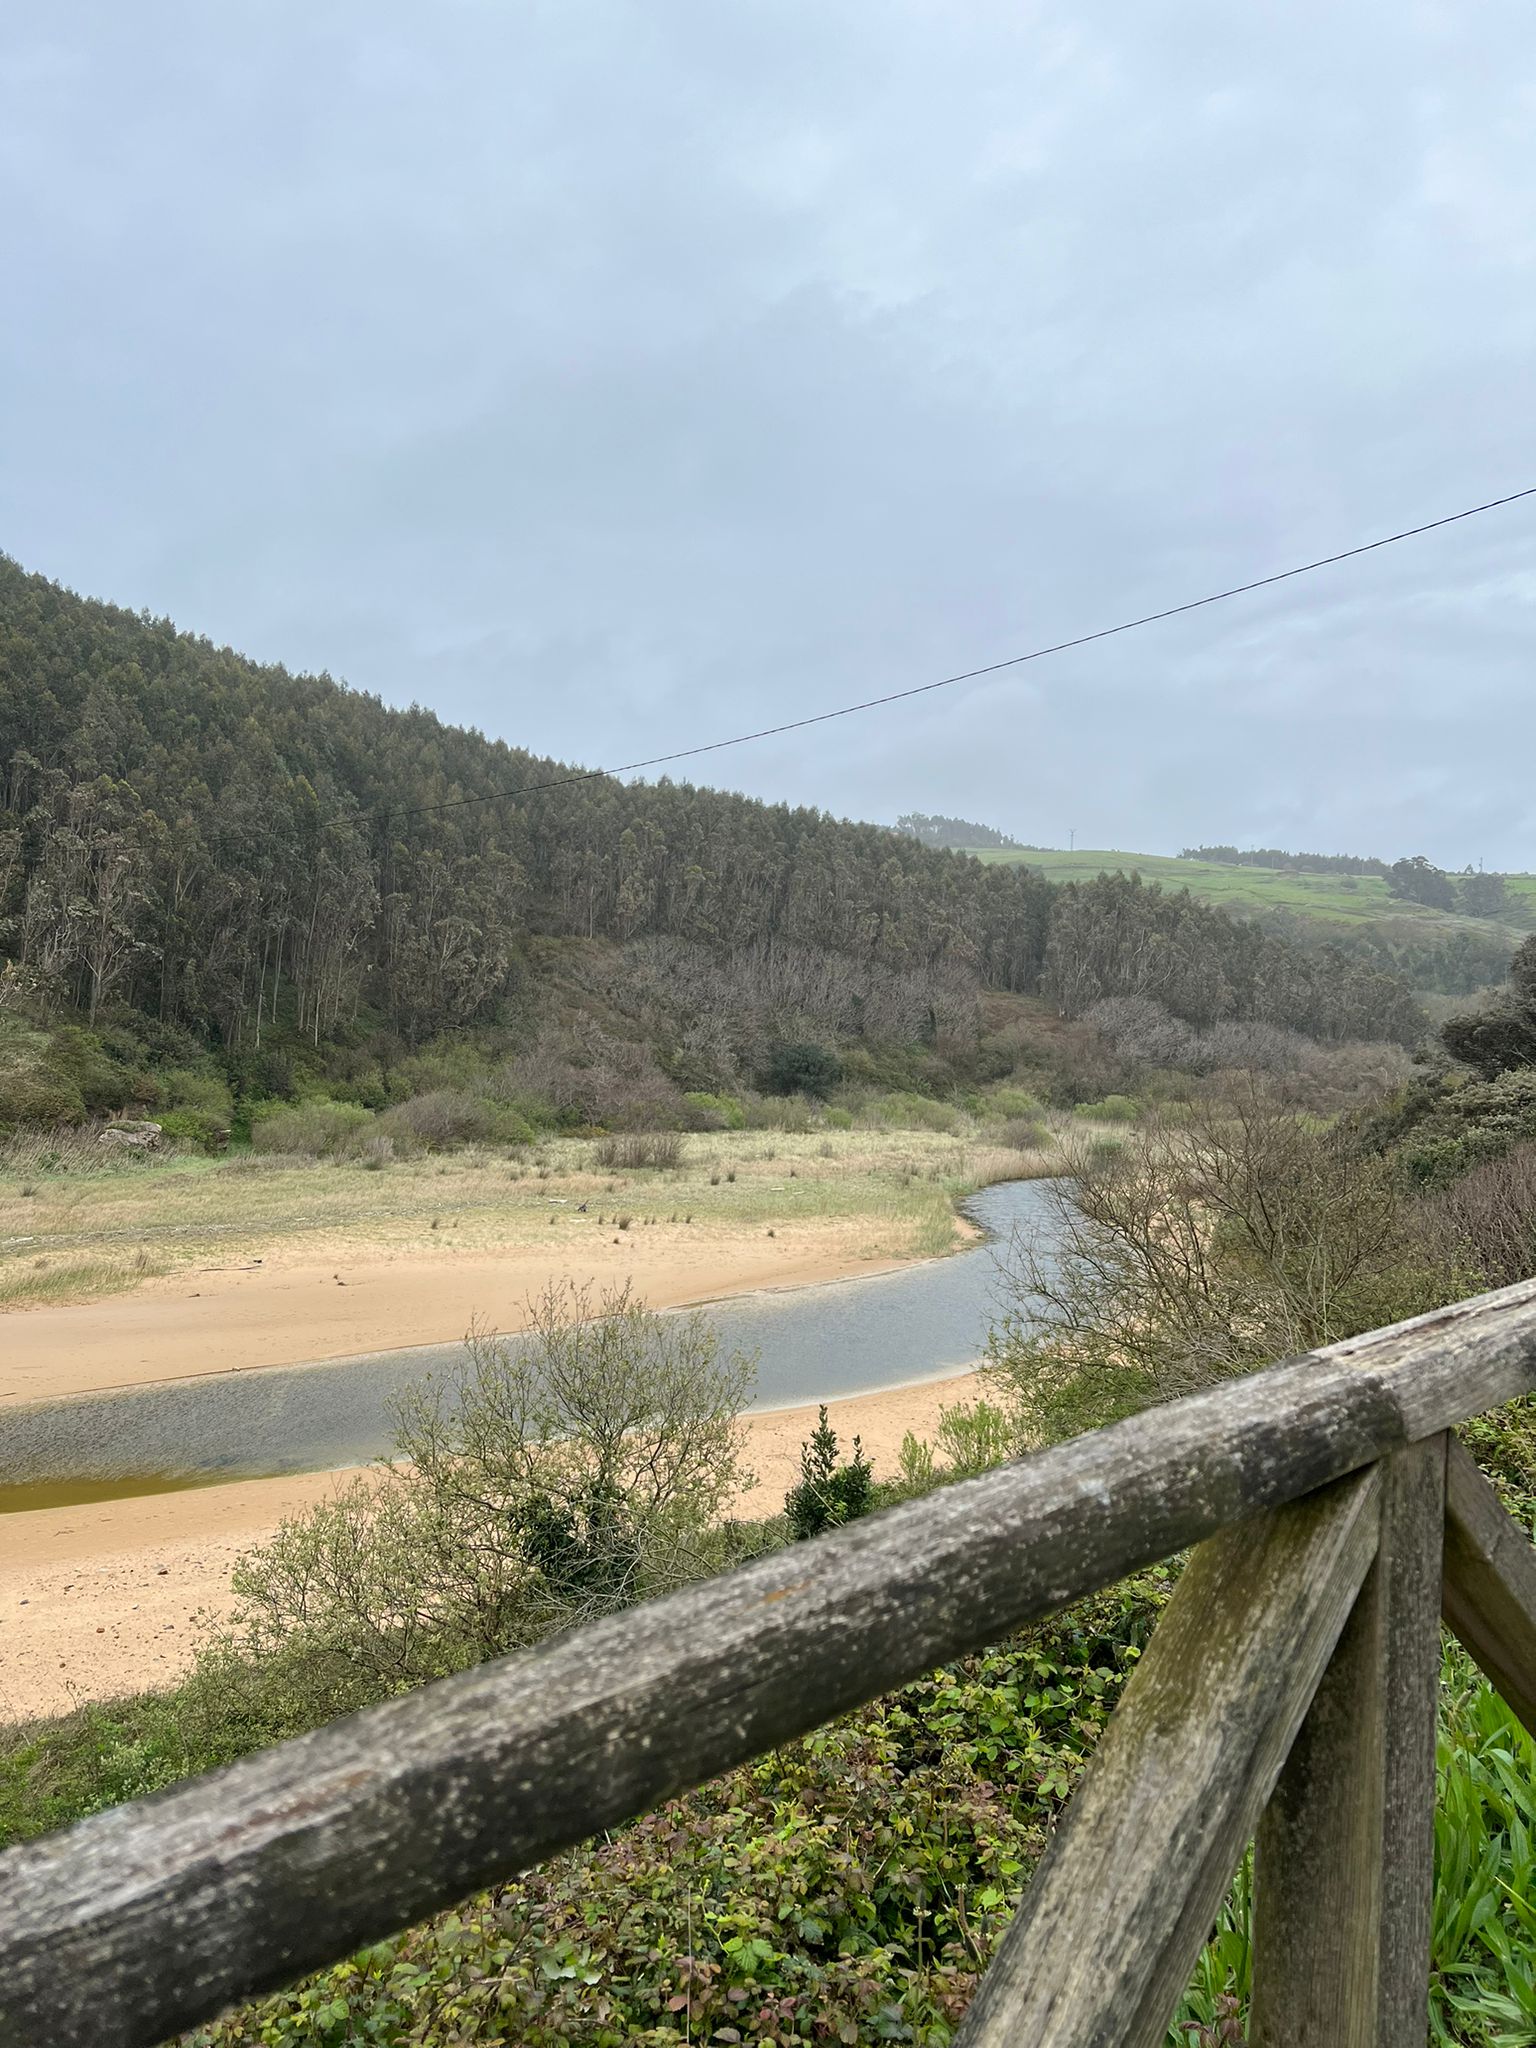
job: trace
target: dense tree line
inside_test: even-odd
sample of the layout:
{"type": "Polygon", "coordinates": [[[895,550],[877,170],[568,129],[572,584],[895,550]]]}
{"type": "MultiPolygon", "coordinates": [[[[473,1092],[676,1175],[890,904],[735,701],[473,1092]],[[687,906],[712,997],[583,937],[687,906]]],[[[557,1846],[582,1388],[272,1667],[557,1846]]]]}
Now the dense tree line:
{"type": "Polygon", "coordinates": [[[1477,918],[1497,919],[1506,916],[1512,907],[1504,875],[1468,868],[1455,877],[1431,864],[1426,856],[1418,855],[1397,860],[1388,873],[1388,893],[1401,900],[1477,918]]]}
{"type": "Polygon", "coordinates": [[[1059,888],[1043,965],[1042,986],[1067,1016],[1078,1016],[1107,997],[1148,996],[1199,1029],[1224,1019],[1260,1020],[1323,1039],[1388,1039],[1411,1045],[1423,1032],[1423,1016],[1405,983],[1329,944],[1309,950],[1198,901],[1186,892],[1168,893],[1134,875],[1117,874],[1059,888]]]}
{"type": "Polygon", "coordinates": [[[1176,894],[1118,876],[1058,891],[1037,875],[925,846],[909,834],[669,781],[629,785],[562,766],[320,677],[259,665],[159,620],[80,599],[0,557],[0,999],[14,1007],[135,1008],[241,1050],[277,1022],[318,1042],[362,1013],[410,1041],[496,1016],[524,978],[532,938],[676,939],[723,956],[782,943],[898,974],[967,975],[996,989],[1048,993],[1071,1016],[1107,995],[1149,994],[1194,1022],[1253,1015],[1321,1036],[1415,1037],[1423,1025],[1404,987],[1372,967],[1301,950],[1176,894]]]}
{"type": "Polygon", "coordinates": [[[959,850],[971,850],[983,848],[1018,849],[1021,843],[997,828],[946,815],[911,812],[898,817],[895,828],[929,846],[959,850]]]}
{"type": "Polygon", "coordinates": [[[1180,857],[1224,865],[1245,866],[1267,869],[1386,877],[1390,872],[1388,863],[1378,858],[1344,854],[1294,853],[1274,848],[1240,850],[1234,845],[1211,845],[1183,848],[1180,857]]]}

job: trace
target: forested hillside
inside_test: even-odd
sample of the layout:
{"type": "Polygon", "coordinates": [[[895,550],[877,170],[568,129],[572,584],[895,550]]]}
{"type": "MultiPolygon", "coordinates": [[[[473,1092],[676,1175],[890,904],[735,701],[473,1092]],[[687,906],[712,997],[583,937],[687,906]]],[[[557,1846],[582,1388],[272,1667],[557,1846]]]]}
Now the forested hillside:
{"type": "Polygon", "coordinates": [[[1423,1022],[1401,982],[1333,954],[1302,950],[1192,900],[1119,878],[1059,889],[1033,873],[928,847],[907,834],[668,781],[627,786],[607,777],[562,782],[574,771],[334,682],[256,663],[149,617],[83,600],[0,557],[0,1008],[34,1019],[153,1019],[235,1056],[276,1032],[317,1045],[338,1033],[388,1032],[406,1046],[528,1009],[547,940],[646,941],[653,979],[685,970],[724,1013],[781,983],[828,1037],[869,1035],[884,995],[893,1036],[962,1028],[954,995],[977,986],[1047,995],[1069,1016],[1106,996],[1149,994],[1195,1024],[1252,1016],[1323,1037],[1416,1038],[1423,1022]]]}

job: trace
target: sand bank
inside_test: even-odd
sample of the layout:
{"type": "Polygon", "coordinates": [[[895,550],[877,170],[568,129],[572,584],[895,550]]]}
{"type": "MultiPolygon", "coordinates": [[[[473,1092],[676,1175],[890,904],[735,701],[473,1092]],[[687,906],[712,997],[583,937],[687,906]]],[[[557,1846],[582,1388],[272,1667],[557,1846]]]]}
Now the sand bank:
{"type": "Polygon", "coordinates": [[[0,1402],[35,1401],[155,1381],[312,1362],[457,1339],[475,1318],[502,1331],[525,1327],[527,1300],[553,1281],[569,1280],[599,1289],[629,1280],[651,1307],[669,1307],[767,1287],[798,1286],[892,1269],[905,1261],[860,1256],[859,1241],[868,1231],[846,1224],[693,1236],[664,1228],[615,1239],[595,1228],[581,1247],[412,1255],[292,1265],[280,1259],[180,1274],[108,1300],[14,1312],[0,1317],[0,1402]]]}
{"type": "MultiPolygon", "coordinates": [[[[0,1517],[0,1719],[20,1720],[66,1710],[80,1701],[172,1683],[189,1663],[197,1637],[194,1615],[226,1608],[230,1570],[239,1553],[353,1475],[323,1472],[0,1517]]],[[[878,1472],[892,1469],[905,1431],[931,1436],[943,1408],[975,1395],[977,1380],[969,1375],[828,1403],[830,1419],[845,1441],[858,1432],[878,1472]]],[[[741,1502],[746,1514],[773,1513],[798,1472],[799,1448],[817,1419],[815,1406],[749,1415],[748,1461],[757,1481],[741,1502]]]]}

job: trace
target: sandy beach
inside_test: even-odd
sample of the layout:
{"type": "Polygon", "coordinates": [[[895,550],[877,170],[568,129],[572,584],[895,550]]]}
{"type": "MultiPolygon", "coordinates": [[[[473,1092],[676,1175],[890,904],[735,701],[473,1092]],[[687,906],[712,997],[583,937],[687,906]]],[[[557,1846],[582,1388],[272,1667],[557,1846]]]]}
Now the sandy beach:
{"type": "MultiPolygon", "coordinates": [[[[0,1719],[21,1720],[64,1711],[83,1701],[172,1683],[192,1659],[198,1610],[216,1613],[227,1607],[229,1573],[237,1556],[289,1517],[328,1493],[351,1474],[320,1473],[238,1483],[0,1517],[0,1719]]],[[[905,1431],[931,1436],[943,1409],[976,1394],[974,1374],[830,1402],[829,1417],[845,1441],[858,1432],[878,1472],[892,1469],[905,1431]]],[[[817,1417],[811,1405],[748,1415],[748,1461],[757,1481],[741,1501],[744,1513],[773,1513],[798,1472],[799,1449],[817,1417]]]]}
{"type": "Polygon", "coordinates": [[[318,1361],[459,1338],[474,1318],[501,1331],[526,1327],[528,1299],[556,1279],[603,1288],[628,1280],[651,1307],[669,1307],[767,1287],[796,1286],[893,1269],[905,1260],[861,1256],[862,1226],[820,1223],[763,1232],[693,1234],[664,1227],[616,1242],[594,1228],[580,1248],[460,1252],[287,1262],[283,1255],[146,1282],[133,1293],[90,1302],[7,1313],[0,1321],[0,1402],[36,1401],[149,1382],[318,1361]]]}

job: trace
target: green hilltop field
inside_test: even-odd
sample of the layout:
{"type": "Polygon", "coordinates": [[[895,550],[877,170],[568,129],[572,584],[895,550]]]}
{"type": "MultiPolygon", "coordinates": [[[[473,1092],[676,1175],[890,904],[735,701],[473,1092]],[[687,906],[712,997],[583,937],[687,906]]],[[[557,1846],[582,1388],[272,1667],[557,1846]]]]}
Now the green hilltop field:
{"type": "Polygon", "coordinates": [[[1137,872],[1169,889],[1187,888],[1195,897],[1242,915],[1282,912],[1354,927],[1378,924],[1415,928],[1418,936],[1428,939],[1460,930],[1508,935],[1512,945],[1536,925],[1536,874],[1508,875],[1505,880],[1519,921],[1476,920],[1391,897],[1385,878],[1247,867],[1169,856],[1086,848],[1074,851],[988,848],[976,850],[975,857],[988,864],[1026,864],[1054,883],[1091,880],[1103,872],[1137,872]]]}

